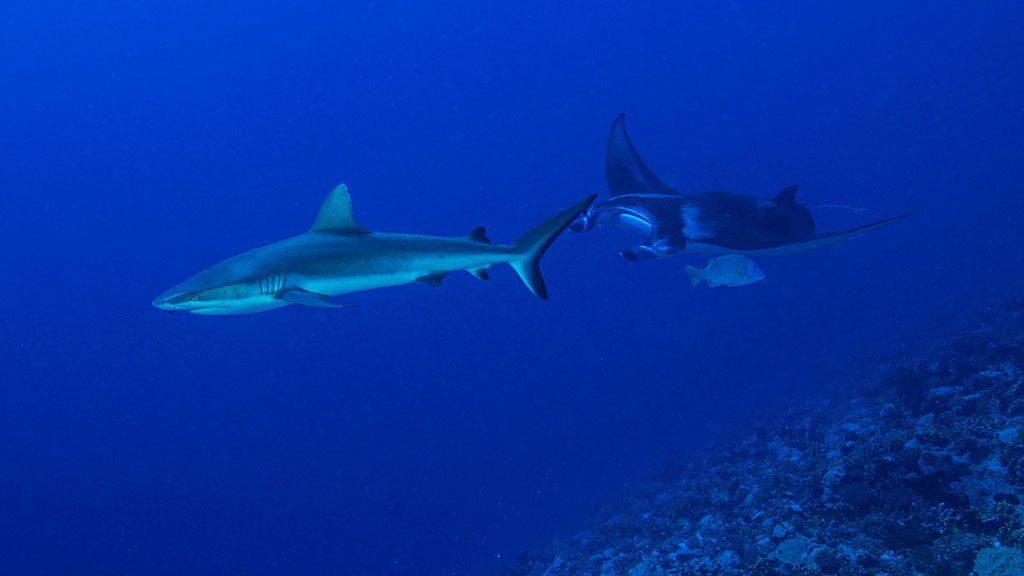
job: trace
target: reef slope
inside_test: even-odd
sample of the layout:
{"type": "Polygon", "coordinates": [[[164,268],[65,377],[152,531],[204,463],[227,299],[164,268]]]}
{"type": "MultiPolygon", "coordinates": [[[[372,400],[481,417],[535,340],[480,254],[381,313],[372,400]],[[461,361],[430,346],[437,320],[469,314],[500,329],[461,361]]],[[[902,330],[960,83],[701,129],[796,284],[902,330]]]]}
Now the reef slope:
{"type": "Polygon", "coordinates": [[[712,446],[668,477],[646,483],[622,501],[609,506],[573,541],[522,554],[510,573],[515,576],[806,575],[993,576],[1024,575],[1024,435],[1024,300],[1001,302],[988,325],[939,342],[915,356],[881,366],[843,397],[819,400],[753,426],[738,437],[712,446]]]}

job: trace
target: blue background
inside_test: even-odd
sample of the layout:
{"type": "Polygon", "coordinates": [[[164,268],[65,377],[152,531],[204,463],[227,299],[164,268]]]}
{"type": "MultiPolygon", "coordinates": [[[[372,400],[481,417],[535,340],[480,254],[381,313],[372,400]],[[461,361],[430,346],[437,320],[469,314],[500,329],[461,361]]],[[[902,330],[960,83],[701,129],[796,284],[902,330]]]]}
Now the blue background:
{"type": "Polygon", "coordinates": [[[233,3],[120,2],[7,5],[0,9],[0,280],[4,301],[0,352],[0,572],[11,574],[481,574],[504,570],[522,547],[573,534],[599,503],[656,472],[661,461],[728,431],[749,417],[843,385],[850,375],[935,333],[957,315],[1021,279],[1024,133],[1024,7],[1014,2],[521,2],[233,3]],[[505,267],[487,284],[457,273],[439,290],[415,285],[341,297],[353,310],[329,312],[293,307],[254,316],[214,318],[160,313],[148,304],[156,294],[223,257],[306,230],[330,187],[347,182],[359,220],[370,229],[460,235],[483,223],[494,241],[508,241],[589,193],[604,192],[603,149],[611,121],[623,110],[640,153],[665,180],[687,194],[714,188],[767,196],[795,182],[807,204],[844,203],[873,209],[866,215],[819,209],[819,228],[839,228],[922,207],[927,213],[828,252],[758,260],[768,277],[762,286],[691,290],[683,268],[704,260],[690,255],[656,262],[625,262],[616,252],[639,239],[610,229],[560,238],[543,263],[552,301],[538,302],[505,267]]]}

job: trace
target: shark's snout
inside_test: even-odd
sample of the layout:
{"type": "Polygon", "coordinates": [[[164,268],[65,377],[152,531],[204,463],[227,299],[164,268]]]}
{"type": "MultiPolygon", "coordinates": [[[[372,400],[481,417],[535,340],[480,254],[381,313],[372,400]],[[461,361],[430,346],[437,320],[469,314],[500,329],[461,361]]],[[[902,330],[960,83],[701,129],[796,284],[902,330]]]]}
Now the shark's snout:
{"type": "Polygon", "coordinates": [[[159,309],[171,311],[175,311],[181,309],[179,305],[174,300],[174,295],[166,292],[155,298],[152,302],[153,306],[159,309]]]}
{"type": "Polygon", "coordinates": [[[152,305],[159,309],[170,311],[175,311],[190,310],[197,307],[199,297],[198,292],[189,291],[187,286],[183,283],[163,292],[152,301],[152,305]]]}

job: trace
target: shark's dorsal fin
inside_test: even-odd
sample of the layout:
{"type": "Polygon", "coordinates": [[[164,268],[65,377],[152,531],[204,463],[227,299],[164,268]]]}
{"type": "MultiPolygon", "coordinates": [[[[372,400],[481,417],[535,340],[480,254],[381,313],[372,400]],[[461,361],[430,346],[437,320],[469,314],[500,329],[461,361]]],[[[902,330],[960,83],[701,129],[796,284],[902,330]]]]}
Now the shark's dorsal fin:
{"type": "Polygon", "coordinates": [[[660,180],[646,165],[636,151],[626,130],[624,114],[620,114],[614,122],[611,129],[606,149],[606,177],[610,196],[630,194],[654,194],[679,196],[677,192],[660,180]]]}
{"type": "Polygon", "coordinates": [[[478,242],[488,244],[492,243],[486,234],[485,227],[479,226],[471,231],[467,236],[468,239],[478,242]]]}
{"type": "Polygon", "coordinates": [[[345,184],[340,184],[332,190],[323,204],[310,231],[337,233],[342,234],[368,234],[371,232],[359,225],[355,220],[353,214],[351,199],[345,184]]]}
{"type": "Polygon", "coordinates": [[[786,207],[791,207],[796,205],[796,199],[795,197],[798,189],[798,185],[793,185],[784,189],[776,195],[775,200],[776,204],[786,207]]]}

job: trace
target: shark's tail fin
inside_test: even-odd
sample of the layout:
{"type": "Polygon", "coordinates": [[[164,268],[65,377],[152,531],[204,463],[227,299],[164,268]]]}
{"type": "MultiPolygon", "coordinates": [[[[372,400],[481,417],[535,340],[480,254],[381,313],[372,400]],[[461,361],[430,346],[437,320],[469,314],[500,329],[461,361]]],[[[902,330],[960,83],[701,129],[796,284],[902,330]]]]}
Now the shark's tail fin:
{"type": "Polygon", "coordinates": [[[520,256],[509,262],[522,280],[535,295],[543,300],[548,300],[547,290],[539,266],[539,262],[546,251],[558,236],[584,211],[592,204],[597,195],[592,195],[557,215],[525,234],[516,242],[515,247],[520,256]]]}

